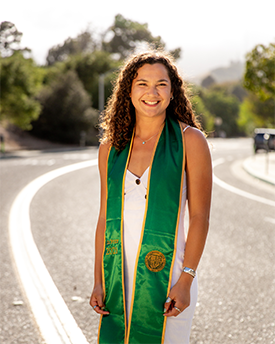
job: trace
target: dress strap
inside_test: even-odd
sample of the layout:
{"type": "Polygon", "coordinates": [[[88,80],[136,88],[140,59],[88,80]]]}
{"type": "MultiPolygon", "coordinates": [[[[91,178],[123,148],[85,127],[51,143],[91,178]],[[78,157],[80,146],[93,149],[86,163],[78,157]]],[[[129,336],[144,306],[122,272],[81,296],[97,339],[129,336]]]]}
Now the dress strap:
{"type": "Polygon", "coordinates": [[[184,133],[186,130],[187,129],[191,126],[189,125],[187,125],[183,130],[184,133]]]}

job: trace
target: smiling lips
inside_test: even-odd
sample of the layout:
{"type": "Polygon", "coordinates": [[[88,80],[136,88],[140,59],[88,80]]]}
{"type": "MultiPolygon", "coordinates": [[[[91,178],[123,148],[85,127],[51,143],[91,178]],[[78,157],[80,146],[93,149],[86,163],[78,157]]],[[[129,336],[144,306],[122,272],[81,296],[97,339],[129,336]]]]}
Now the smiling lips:
{"type": "Polygon", "coordinates": [[[156,105],[161,101],[147,101],[143,100],[142,102],[146,104],[147,105],[154,106],[152,105],[156,105]]]}

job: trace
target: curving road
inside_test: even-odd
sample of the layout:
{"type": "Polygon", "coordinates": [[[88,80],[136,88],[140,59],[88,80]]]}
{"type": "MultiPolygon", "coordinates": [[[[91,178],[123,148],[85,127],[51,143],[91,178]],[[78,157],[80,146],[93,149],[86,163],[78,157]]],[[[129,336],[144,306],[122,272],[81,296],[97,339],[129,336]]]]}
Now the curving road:
{"type": "MultiPolygon", "coordinates": [[[[211,140],[213,160],[218,163],[215,168],[216,177],[231,186],[267,200],[271,205],[235,193],[216,184],[214,186],[210,233],[203,258],[199,270],[199,299],[193,324],[191,344],[203,344],[226,343],[246,344],[259,343],[270,344],[275,343],[275,311],[274,307],[275,283],[274,257],[275,247],[275,218],[274,211],[275,191],[272,187],[249,176],[242,170],[241,161],[253,153],[251,141],[247,139],[211,140]]],[[[30,209],[31,226],[34,239],[44,262],[54,282],[81,330],[90,344],[96,343],[98,319],[88,304],[93,282],[93,256],[94,232],[98,210],[99,198],[98,171],[96,167],[87,167],[61,176],[52,180],[38,191],[33,198],[30,209]]],[[[0,342],[7,344],[20,343],[33,344],[43,343],[26,298],[19,283],[11,254],[8,231],[8,218],[10,209],[15,198],[23,187],[42,174],[73,163],[95,159],[97,155],[96,148],[69,152],[27,153],[23,156],[0,160],[0,194],[1,237],[0,250],[1,254],[0,279],[1,287],[0,342]]]]}

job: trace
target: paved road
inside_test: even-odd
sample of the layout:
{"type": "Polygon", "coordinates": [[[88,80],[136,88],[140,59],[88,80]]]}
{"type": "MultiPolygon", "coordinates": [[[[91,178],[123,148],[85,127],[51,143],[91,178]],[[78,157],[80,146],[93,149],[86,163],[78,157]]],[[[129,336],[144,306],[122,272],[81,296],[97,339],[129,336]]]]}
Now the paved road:
{"type": "MultiPolygon", "coordinates": [[[[239,196],[214,184],[210,234],[200,268],[200,279],[199,302],[193,324],[192,344],[219,343],[253,344],[260,343],[268,344],[275,343],[275,272],[274,268],[275,256],[275,213],[273,207],[239,196]]],[[[224,158],[225,162],[215,168],[215,175],[230,185],[245,191],[275,201],[275,189],[245,174],[241,168],[241,163],[244,158],[252,154],[250,140],[214,140],[213,160],[224,158]]]]}
{"type": "MultiPolygon", "coordinates": [[[[96,158],[97,154],[96,149],[70,151],[42,153],[38,152],[24,152],[9,158],[0,160],[0,229],[1,233],[0,248],[0,298],[1,302],[0,323],[0,344],[38,344],[43,343],[29,309],[27,301],[20,287],[11,256],[8,232],[8,217],[11,206],[15,198],[22,188],[37,177],[47,172],[69,164],[96,158]]],[[[80,223],[82,214],[86,211],[85,217],[87,226],[87,240],[84,244],[92,254],[92,248],[94,221],[97,203],[93,194],[93,184],[96,179],[96,167],[86,171],[86,180],[83,180],[83,185],[78,185],[82,189],[76,190],[77,199],[73,196],[70,203],[78,213],[76,221],[80,223]],[[80,201],[84,197],[88,198],[84,205],[80,201]],[[82,191],[89,192],[83,196],[79,197],[82,191]]],[[[55,241],[55,237],[48,237],[48,240],[37,240],[39,251],[48,250],[49,259],[43,256],[44,262],[52,262],[46,267],[55,266],[59,269],[58,275],[67,281],[67,266],[75,266],[76,246],[76,239],[84,239],[76,233],[73,225],[68,227],[72,234],[71,245],[65,248],[72,253],[66,262],[62,256],[60,261],[56,260],[56,253],[60,253],[59,249],[61,242],[55,241]]],[[[46,214],[46,220],[43,218],[34,220],[32,227],[35,240],[41,227],[41,236],[50,233],[48,226],[50,223],[47,218],[58,208],[58,201],[55,197],[55,193],[51,193],[47,200],[41,199],[39,193],[33,201],[30,214],[35,214],[37,208],[42,214],[46,214]]],[[[55,191],[59,190],[61,199],[60,206],[64,208],[68,215],[69,222],[72,215],[69,211],[70,200],[63,191],[71,190],[71,181],[67,182],[65,175],[64,179],[60,178],[46,186],[45,189],[51,188],[53,184],[57,186],[55,191]]],[[[92,280],[92,263],[84,253],[80,263],[81,270],[88,280],[92,280]],[[90,267],[85,272],[85,266],[90,267]]],[[[57,213],[58,218],[52,229],[61,231],[65,228],[62,220],[65,216],[62,210],[57,213]]],[[[70,302],[72,303],[71,297],[79,295],[79,290],[75,290],[75,279],[73,289],[70,282],[66,283],[70,296],[70,302]]],[[[86,303],[82,303],[86,306],[82,312],[91,311],[86,303]]],[[[94,187],[97,191],[98,185],[94,183],[94,187]]],[[[80,304],[74,300],[75,305],[80,304]]],[[[77,180],[72,185],[77,185],[77,180]]],[[[83,282],[81,278],[79,285],[83,282]]],[[[85,253],[84,248],[80,249],[85,253]]],[[[72,172],[71,177],[75,177],[72,172]]],[[[76,266],[77,271],[80,266],[76,266]]],[[[83,274],[79,270],[79,275],[83,274]]]]}
{"type": "MultiPolygon", "coordinates": [[[[275,343],[275,291],[274,253],[275,249],[275,222],[274,207],[246,198],[214,185],[210,233],[199,271],[199,298],[193,325],[191,344],[253,344],[259,343],[270,344],[275,343]]],[[[55,283],[89,343],[96,343],[96,335],[98,318],[88,305],[93,279],[93,255],[94,231],[98,209],[99,192],[97,167],[89,167],[60,177],[47,184],[36,194],[31,205],[31,220],[33,234],[41,255],[55,283]]],[[[14,272],[9,250],[7,223],[9,210],[15,197],[22,187],[39,175],[68,164],[96,157],[96,150],[87,150],[72,152],[57,152],[10,159],[0,160],[1,186],[0,214],[1,218],[1,280],[1,308],[0,319],[1,325],[0,342],[7,344],[39,344],[43,343],[29,309],[14,272]],[[21,305],[15,306],[13,301],[24,301],[21,305]]],[[[226,140],[214,139],[212,151],[213,161],[223,158],[215,168],[216,177],[237,188],[270,200],[275,200],[275,192],[274,188],[249,176],[242,170],[241,161],[253,153],[251,141],[246,139],[226,140]]]]}

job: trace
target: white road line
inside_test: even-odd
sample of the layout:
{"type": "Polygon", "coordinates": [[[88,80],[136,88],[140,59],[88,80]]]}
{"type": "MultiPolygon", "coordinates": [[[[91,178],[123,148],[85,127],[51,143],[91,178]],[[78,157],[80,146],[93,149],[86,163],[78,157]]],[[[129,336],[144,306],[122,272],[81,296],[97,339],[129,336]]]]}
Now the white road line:
{"type": "Polygon", "coordinates": [[[88,167],[97,165],[97,160],[92,160],[71,165],[54,170],[39,177],[27,185],[17,196],[12,205],[9,218],[9,230],[11,247],[14,259],[21,282],[35,318],[41,332],[42,336],[47,344],[88,344],[87,340],[78,326],[59,292],[52,279],[40,255],[32,235],[29,213],[30,204],[34,196],[42,186],[54,179],[67,173],[88,167]]]}
{"type": "MultiPolygon", "coordinates": [[[[215,183],[221,187],[231,192],[255,201],[271,206],[275,207],[275,201],[270,200],[253,194],[247,192],[232,186],[226,183],[214,175],[213,176],[213,182],[215,183]]],[[[214,161],[213,162],[213,167],[215,167],[225,162],[225,159],[221,158],[214,161]]]]}

